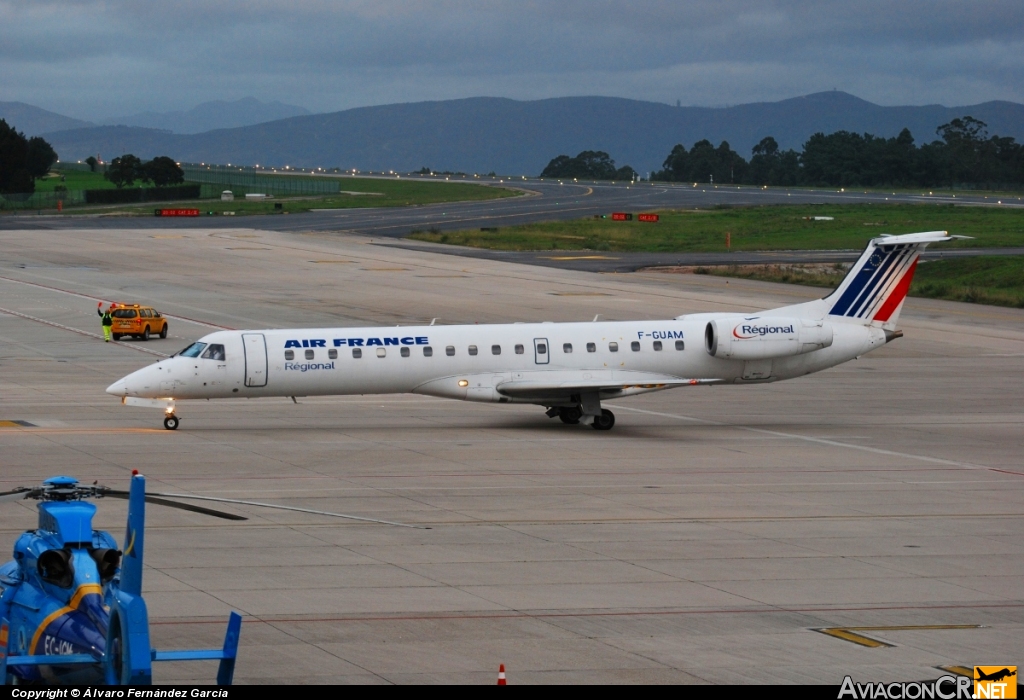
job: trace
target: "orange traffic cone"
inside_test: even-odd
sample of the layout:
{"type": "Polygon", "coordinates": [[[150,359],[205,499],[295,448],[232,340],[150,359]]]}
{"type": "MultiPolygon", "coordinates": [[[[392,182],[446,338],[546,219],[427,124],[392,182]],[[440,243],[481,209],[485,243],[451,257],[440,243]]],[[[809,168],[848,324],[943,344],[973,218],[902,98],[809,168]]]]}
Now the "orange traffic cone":
{"type": "Polygon", "coordinates": [[[500,664],[499,669],[497,685],[503,686],[507,684],[506,681],[505,669],[504,664],[500,664]]]}

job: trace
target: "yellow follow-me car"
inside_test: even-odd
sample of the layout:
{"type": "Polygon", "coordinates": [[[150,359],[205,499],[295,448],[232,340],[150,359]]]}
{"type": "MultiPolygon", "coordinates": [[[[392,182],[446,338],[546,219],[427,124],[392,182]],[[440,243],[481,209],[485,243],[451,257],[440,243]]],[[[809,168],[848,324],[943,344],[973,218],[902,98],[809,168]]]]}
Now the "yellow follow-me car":
{"type": "Polygon", "coordinates": [[[125,336],[135,336],[143,340],[148,340],[152,334],[158,334],[160,338],[166,338],[168,331],[168,322],[159,312],[151,307],[134,304],[127,304],[117,303],[111,314],[113,323],[112,330],[112,338],[116,341],[125,336]]]}

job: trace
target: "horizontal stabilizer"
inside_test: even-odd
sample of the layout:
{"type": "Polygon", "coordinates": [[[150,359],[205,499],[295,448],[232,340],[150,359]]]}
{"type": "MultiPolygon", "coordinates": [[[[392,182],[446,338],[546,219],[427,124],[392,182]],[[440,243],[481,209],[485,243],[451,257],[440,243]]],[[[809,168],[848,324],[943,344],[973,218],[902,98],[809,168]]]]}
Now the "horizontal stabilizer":
{"type": "Polygon", "coordinates": [[[926,244],[943,242],[947,242],[953,240],[969,240],[973,237],[957,235],[950,235],[945,231],[934,231],[897,235],[883,234],[872,241],[877,246],[885,246],[905,244],[926,244]]]}

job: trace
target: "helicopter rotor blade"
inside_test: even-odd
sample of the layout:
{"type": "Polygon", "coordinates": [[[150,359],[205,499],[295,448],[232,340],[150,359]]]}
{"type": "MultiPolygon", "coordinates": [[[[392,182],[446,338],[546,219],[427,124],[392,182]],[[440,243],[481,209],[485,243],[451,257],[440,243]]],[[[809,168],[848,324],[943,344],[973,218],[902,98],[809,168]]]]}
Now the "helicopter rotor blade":
{"type": "MultiPolygon", "coordinates": [[[[239,515],[211,509],[192,504],[181,503],[160,498],[147,494],[145,498],[146,502],[154,504],[207,515],[224,519],[239,521],[248,520],[248,518],[239,515]]],[[[127,500],[129,496],[128,492],[124,491],[108,490],[104,489],[101,493],[105,496],[127,500]]]]}
{"type": "Polygon", "coordinates": [[[417,529],[432,529],[429,527],[371,518],[303,508],[243,500],[169,493],[153,493],[153,495],[169,498],[175,498],[201,500],[216,502],[231,503],[298,512],[320,515],[365,522],[417,529]]]}
{"type": "Polygon", "coordinates": [[[33,493],[38,491],[38,489],[31,489],[24,487],[20,487],[11,491],[0,493],[0,502],[23,500],[31,498],[33,493]]]}

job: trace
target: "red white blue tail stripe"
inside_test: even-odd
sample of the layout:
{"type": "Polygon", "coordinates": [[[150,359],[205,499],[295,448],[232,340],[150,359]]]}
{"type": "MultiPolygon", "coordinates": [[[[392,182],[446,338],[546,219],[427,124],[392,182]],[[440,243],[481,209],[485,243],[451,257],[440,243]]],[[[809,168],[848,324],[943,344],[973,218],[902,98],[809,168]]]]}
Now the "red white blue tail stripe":
{"type": "Polygon", "coordinates": [[[885,323],[892,319],[907,295],[917,264],[920,253],[929,243],[950,240],[946,232],[932,232],[928,233],[884,237],[870,242],[865,251],[838,289],[825,300],[833,303],[828,315],[885,323]]]}

